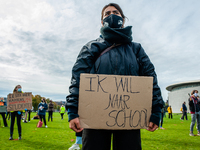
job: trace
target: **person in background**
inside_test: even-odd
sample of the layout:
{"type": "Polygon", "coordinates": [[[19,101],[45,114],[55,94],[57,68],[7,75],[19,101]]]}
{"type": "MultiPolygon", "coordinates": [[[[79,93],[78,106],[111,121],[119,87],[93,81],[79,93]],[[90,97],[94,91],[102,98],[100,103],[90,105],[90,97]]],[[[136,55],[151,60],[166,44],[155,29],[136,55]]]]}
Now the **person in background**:
{"type": "Polygon", "coordinates": [[[38,114],[40,118],[40,121],[42,121],[43,119],[45,127],[47,128],[48,127],[46,123],[46,117],[45,119],[46,111],[48,108],[48,106],[47,106],[45,98],[42,98],[41,101],[41,103],[39,103],[38,108],[38,114]]]}
{"type": "Polygon", "coordinates": [[[49,121],[51,117],[51,121],[53,121],[53,113],[54,103],[53,105],[52,100],[50,100],[50,102],[48,106],[48,121],[49,121]]]}
{"type": "Polygon", "coordinates": [[[31,110],[28,110],[28,122],[30,122],[31,114],[31,113],[34,109],[33,105],[31,110]]]}
{"type": "Polygon", "coordinates": [[[101,34],[100,37],[87,43],[81,50],[72,69],[72,73],[71,84],[69,88],[70,93],[66,98],[67,101],[66,106],[68,110],[69,122],[70,128],[76,132],[81,132],[83,129],[83,133],[82,140],[83,140],[82,147],[83,150],[106,150],[110,149],[111,145],[111,137],[113,137],[113,148],[123,150],[130,149],[128,150],[134,149],[141,150],[141,141],[140,130],[109,130],[89,129],[85,129],[81,128],[80,124],[78,111],[79,97],[79,92],[80,74],[83,73],[99,74],[114,75],[146,76],[153,76],[153,82],[152,111],[147,130],[152,132],[156,130],[159,125],[161,109],[163,106],[163,101],[160,89],[157,83],[157,79],[156,74],[154,67],[149,58],[140,44],[132,41],[132,27],[130,26],[124,27],[126,17],[119,5],[114,3],[111,3],[105,6],[104,6],[101,12],[101,20],[102,26],[100,30],[101,34]]]}
{"type": "Polygon", "coordinates": [[[63,120],[63,116],[65,112],[65,108],[63,104],[60,108],[61,119],[63,120]]]}
{"type": "MultiPolygon", "coordinates": [[[[19,136],[18,139],[21,140],[21,122],[22,110],[20,111],[11,111],[11,119],[10,132],[10,136],[9,140],[13,140],[13,133],[14,129],[15,117],[17,117],[17,121],[18,131],[19,136]]],[[[18,93],[22,93],[22,89],[21,85],[17,85],[14,89],[13,92],[13,94],[18,93]]]]}
{"type": "MultiPolygon", "coordinates": [[[[0,112],[1,115],[3,119],[4,127],[8,127],[5,115],[7,113],[5,112],[0,112]]],[[[3,106],[1,107],[5,107],[5,104],[3,98],[0,102],[0,107],[3,106]]]]}
{"type": "Polygon", "coordinates": [[[79,145],[82,144],[82,132],[77,132],[76,135],[76,142],[67,150],[80,150],[80,149],[79,145]]]}
{"type": "Polygon", "coordinates": [[[25,115],[23,123],[24,121],[24,123],[28,123],[27,119],[28,113],[28,111],[25,107],[25,115]]]}
{"type": "Polygon", "coordinates": [[[166,114],[167,111],[168,113],[167,109],[169,106],[169,102],[170,101],[166,100],[165,105],[165,115],[164,113],[165,119],[167,117],[166,114]]]}
{"type": "Polygon", "coordinates": [[[36,116],[33,117],[32,120],[35,119],[40,119],[38,114],[37,112],[36,116]]]}
{"type": "Polygon", "coordinates": [[[197,97],[198,97],[198,90],[193,90],[191,93],[191,97],[189,99],[189,104],[191,115],[191,121],[190,130],[190,134],[188,135],[193,136],[194,136],[193,131],[194,126],[197,119],[197,132],[198,130],[197,136],[200,136],[200,102],[197,97]]]}
{"type": "Polygon", "coordinates": [[[169,117],[168,115],[168,119],[169,118],[173,119],[172,113],[172,109],[170,105],[167,109],[169,117]]]}
{"type": "Polygon", "coordinates": [[[187,111],[186,102],[183,102],[182,107],[182,117],[179,119],[184,120],[184,116],[186,120],[188,120],[187,117],[187,111]]]}

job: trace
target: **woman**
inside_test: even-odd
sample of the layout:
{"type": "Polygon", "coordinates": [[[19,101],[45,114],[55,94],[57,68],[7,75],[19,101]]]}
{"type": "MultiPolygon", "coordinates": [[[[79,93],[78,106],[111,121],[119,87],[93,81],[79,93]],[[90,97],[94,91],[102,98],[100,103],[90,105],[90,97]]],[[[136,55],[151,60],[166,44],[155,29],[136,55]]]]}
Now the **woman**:
{"type": "Polygon", "coordinates": [[[132,42],[132,35],[131,26],[124,27],[125,20],[125,16],[119,5],[114,3],[110,3],[102,9],[101,19],[102,27],[100,31],[101,35],[98,39],[91,41],[84,46],[83,47],[79,54],[76,62],[72,70],[72,75],[71,84],[69,88],[70,93],[67,97],[67,106],[70,125],[70,128],[76,132],[80,132],[83,130],[82,142],[82,150],[91,149],[102,150],[106,150],[110,149],[111,135],[113,135],[113,145],[114,149],[141,149],[141,145],[140,130],[108,130],[82,129],[80,126],[78,111],[79,82],[81,73],[106,74],[121,75],[144,76],[150,76],[154,77],[153,84],[152,114],[150,118],[150,121],[148,129],[150,131],[154,131],[158,128],[160,119],[160,115],[163,102],[160,89],[157,84],[157,80],[153,65],[139,43],[132,42]],[[100,57],[100,53],[112,45],[116,46],[105,53],[100,57]]]}
{"type": "Polygon", "coordinates": [[[197,131],[198,131],[197,135],[200,136],[200,104],[199,106],[200,102],[198,98],[198,92],[197,90],[193,90],[191,93],[191,96],[189,100],[189,104],[191,115],[191,121],[190,130],[190,134],[188,135],[193,136],[194,136],[193,131],[194,126],[197,119],[197,131]]]}
{"type": "MultiPolygon", "coordinates": [[[[15,117],[17,117],[17,121],[18,131],[19,136],[18,139],[21,140],[21,121],[22,111],[11,111],[11,119],[10,132],[10,136],[9,140],[13,140],[13,133],[14,129],[15,117]]],[[[13,93],[13,94],[18,93],[22,93],[22,89],[21,85],[18,85],[14,88],[13,93]]]]}
{"type": "Polygon", "coordinates": [[[48,121],[49,121],[51,117],[51,121],[53,121],[53,113],[54,103],[53,105],[52,101],[51,99],[48,107],[48,121]]]}
{"type": "Polygon", "coordinates": [[[42,98],[41,101],[41,103],[39,103],[38,108],[38,114],[40,118],[40,120],[41,122],[43,118],[44,123],[46,128],[48,127],[46,123],[46,118],[45,117],[47,108],[49,107],[47,106],[45,98],[42,98]]]}
{"type": "Polygon", "coordinates": [[[63,116],[65,112],[65,108],[63,104],[60,109],[61,118],[63,121],[63,116]]]}

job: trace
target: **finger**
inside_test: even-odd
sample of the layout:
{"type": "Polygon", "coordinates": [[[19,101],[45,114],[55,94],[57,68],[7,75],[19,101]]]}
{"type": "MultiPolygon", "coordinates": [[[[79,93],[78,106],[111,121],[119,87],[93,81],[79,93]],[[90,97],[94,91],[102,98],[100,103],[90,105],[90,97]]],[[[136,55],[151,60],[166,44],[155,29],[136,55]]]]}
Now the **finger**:
{"type": "Polygon", "coordinates": [[[156,130],[158,127],[155,123],[152,129],[152,132],[156,130]]]}
{"type": "Polygon", "coordinates": [[[82,128],[81,128],[79,120],[75,123],[75,125],[77,130],[80,132],[84,129],[82,128]]]}
{"type": "Polygon", "coordinates": [[[148,127],[147,130],[152,132],[156,130],[158,127],[156,124],[152,123],[151,127],[148,127]]]}
{"type": "Polygon", "coordinates": [[[148,127],[147,130],[151,131],[153,124],[154,123],[150,122],[148,127]]]}
{"type": "Polygon", "coordinates": [[[78,129],[82,128],[80,126],[80,122],[78,121],[76,122],[75,123],[75,124],[77,128],[78,129]]]}
{"type": "Polygon", "coordinates": [[[82,128],[78,129],[76,129],[76,132],[80,132],[84,129],[82,128]]]}
{"type": "Polygon", "coordinates": [[[70,123],[70,129],[71,129],[76,132],[77,132],[77,130],[74,123],[70,123]]]}
{"type": "Polygon", "coordinates": [[[153,124],[154,123],[150,122],[148,127],[147,130],[149,131],[153,131],[153,124]]]}

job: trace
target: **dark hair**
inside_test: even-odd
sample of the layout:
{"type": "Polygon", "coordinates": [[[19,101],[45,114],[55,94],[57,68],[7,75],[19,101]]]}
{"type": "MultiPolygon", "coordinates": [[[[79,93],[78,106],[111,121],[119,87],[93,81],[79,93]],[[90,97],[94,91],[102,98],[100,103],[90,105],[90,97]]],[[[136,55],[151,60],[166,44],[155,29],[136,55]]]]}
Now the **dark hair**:
{"type": "Polygon", "coordinates": [[[198,90],[193,90],[191,93],[192,96],[195,92],[198,92],[198,90]]]}
{"type": "Polygon", "coordinates": [[[107,7],[112,6],[116,8],[120,13],[123,19],[125,19],[126,18],[121,8],[118,4],[114,3],[109,3],[109,4],[104,6],[101,13],[101,20],[103,20],[103,15],[104,11],[107,7]]]}
{"type": "Polygon", "coordinates": [[[46,103],[46,99],[44,97],[40,100],[44,100],[42,101],[46,103]]]}
{"type": "Polygon", "coordinates": [[[22,85],[18,85],[16,86],[15,87],[13,91],[13,93],[19,92],[17,90],[17,88],[18,86],[22,87],[20,86],[22,85]]]}

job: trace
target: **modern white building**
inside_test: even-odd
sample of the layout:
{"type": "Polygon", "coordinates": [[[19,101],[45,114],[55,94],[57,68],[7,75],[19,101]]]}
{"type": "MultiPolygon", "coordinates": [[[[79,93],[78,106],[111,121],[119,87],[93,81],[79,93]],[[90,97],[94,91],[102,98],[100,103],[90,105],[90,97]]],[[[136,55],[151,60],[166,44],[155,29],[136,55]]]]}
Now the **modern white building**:
{"type": "Polygon", "coordinates": [[[193,90],[198,90],[200,94],[200,80],[195,80],[197,81],[191,81],[178,83],[167,86],[166,89],[167,90],[169,91],[168,96],[169,105],[171,105],[173,113],[181,113],[180,109],[182,106],[182,104],[185,100],[186,104],[188,113],[189,111],[190,113],[188,102],[189,96],[193,90]]]}

